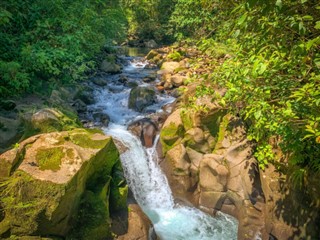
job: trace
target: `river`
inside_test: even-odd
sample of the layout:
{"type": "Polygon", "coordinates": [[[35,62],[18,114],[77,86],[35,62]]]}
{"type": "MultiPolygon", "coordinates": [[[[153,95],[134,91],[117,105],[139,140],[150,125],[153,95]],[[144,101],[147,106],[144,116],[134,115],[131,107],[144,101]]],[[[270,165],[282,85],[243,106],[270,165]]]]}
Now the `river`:
{"type": "MultiPolygon", "coordinates": [[[[237,239],[237,220],[230,216],[219,212],[215,217],[206,214],[197,209],[179,204],[175,204],[169,185],[165,176],[158,165],[158,158],[155,146],[151,148],[144,148],[139,139],[126,130],[129,123],[145,116],[144,114],[128,109],[128,100],[131,88],[120,81],[120,74],[108,76],[108,85],[105,87],[96,88],[95,93],[97,103],[91,106],[91,111],[101,111],[110,116],[110,123],[108,127],[104,129],[105,133],[112,136],[123,143],[129,149],[121,155],[121,160],[126,178],[129,186],[137,202],[145,213],[153,223],[155,231],[158,237],[163,240],[226,240],[237,239]]],[[[141,80],[146,76],[157,71],[144,68],[147,63],[141,57],[133,56],[121,56],[123,67],[121,75],[141,86],[148,86],[141,80]]],[[[150,106],[147,112],[157,111],[161,111],[161,106],[174,101],[174,98],[167,95],[158,93],[157,98],[157,103],[150,106]]]]}

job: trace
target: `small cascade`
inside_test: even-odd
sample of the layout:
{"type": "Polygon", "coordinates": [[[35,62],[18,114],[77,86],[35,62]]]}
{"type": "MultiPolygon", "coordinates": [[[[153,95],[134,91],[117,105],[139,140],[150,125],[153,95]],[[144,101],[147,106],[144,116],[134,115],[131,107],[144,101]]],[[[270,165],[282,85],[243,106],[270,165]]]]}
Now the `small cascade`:
{"type": "MultiPolygon", "coordinates": [[[[97,103],[93,105],[91,110],[99,109],[110,116],[110,122],[109,127],[104,129],[105,133],[120,141],[126,146],[128,150],[121,154],[121,159],[125,176],[137,202],[152,222],[155,230],[160,239],[167,240],[213,240],[217,239],[222,240],[237,239],[237,221],[232,217],[225,214],[219,213],[214,217],[208,215],[195,208],[183,206],[175,203],[168,183],[158,164],[158,158],[155,146],[147,149],[143,147],[139,139],[127,131],[127,124],[131,121],[144,117],[144,114],[128,109],[128,100],[130,88],[125,85],[118,82],[116,76],[111,76],[109,80],[108,86],[102,89],[96,89],[96,95],[97,103]]],[[[150,70],[144,69],[146,62],[143,60],[139,62],[139,58],[123,58],[129,63],[124,68],[122,74],[135,81],[139,85],[149,85],[142,81],[142,78],[148,74],[150,70]]],[[[158,112],[163,105],[174,100],[172,97],[164,94],[157,96],[158,102],[149,108],[158,112]]]]}

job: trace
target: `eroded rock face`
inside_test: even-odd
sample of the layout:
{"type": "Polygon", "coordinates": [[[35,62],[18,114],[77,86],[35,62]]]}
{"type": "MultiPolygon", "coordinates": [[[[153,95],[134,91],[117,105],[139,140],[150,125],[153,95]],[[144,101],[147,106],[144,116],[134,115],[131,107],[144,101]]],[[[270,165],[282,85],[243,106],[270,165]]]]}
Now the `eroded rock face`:
{"type": "Polygon", "coordinates": [[[149,238],[149,230],[152,226],[151,222],[141,209],[138,204],[129,204],[128,207],[130,210],[128,214],[128,226],[127,233],[116,238],[116,239],[121,240],[129,240],[127,239],[134,240],[148,240],[149,238]]]}
{"type": "Polygon", "coordinates": [[[240,121],[231,116],[221,114],[221,111],[212,111],[216,114],[201,116],[180,110],[176,110],[167,120],[164,125],[161,134],[162,149],[165,154],[165,160],[160,164],[166,173],[175,198],[184,200],[192,203],[207,212],[213,214],[217,211],[222,211],[231,214],[239,219],[239,239],[251,239],[264,233],[264,221],[262,209],[264,202],[264,197],[260,185],[259,172],[257,166],[256,161],[252,156],[252,146],[246,138],[245,128],[240,121]]]}
{"type": "Polygon", "coordinates": [[[119,184],[123,179],[118,178],[121,167],[119,160],[119,154],[111,138],[94,130],[76,129],[72,131],[48,133],[34,136],[20,143],[19,147],[0,155],[0,166],[6,166],[5,170],[0,172],[0,180],[2,187],[0,191],[0,202],[4,209],[4,217],[0,222],[0,237],[10,234],[20,236],[36,235],[41,236],[51,235],[64,237],[70,234],[74,237],[81,236],[81,239],[104,239],[110,236],[109,201],[119,200],[117,207],[125,207],[126,203],[127,185],[119,184]],[[70,233],[71,227],[76,230],[70,233]],[[112,177],[114,181],[110,182],[112,177]]]}
{"type": "Polygon", "coordinates": [[[151,119],[147,118],[143,118],[132,123],[128,126],[128,130],[138,137],[139,138],[140,138],[142,145],[148,148],[152,147],[154,143],[154,142],[158,129],[156,125],[151,119]]]}

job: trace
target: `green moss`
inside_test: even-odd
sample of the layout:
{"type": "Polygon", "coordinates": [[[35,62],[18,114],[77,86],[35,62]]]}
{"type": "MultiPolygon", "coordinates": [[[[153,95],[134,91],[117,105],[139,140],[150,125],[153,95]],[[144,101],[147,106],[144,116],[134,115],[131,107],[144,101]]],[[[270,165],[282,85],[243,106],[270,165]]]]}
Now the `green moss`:
{"type": "Polygon", "coordinates": [[[180,112],[181,119],[183,123],[184,127],[186,131],[192,128],[193,127],[193,123],[192,116],[194,113],[193,114],[192,110],[182,109],[180,112]]]}
{"type": "Polygon", "coordinates": [[[95,239],[100,240],[109,239],[111,236],[110,225],[108,196],[109,188],[109,184],[108,182],[99,194],[90,191],[86,191],[83,196],[81,201],[79,214],[78,219],[79,219],[76,227],[71,234],[68,239],[77,239],[88,240],[95,239]]]}
{"type": "Polygon", "coordinates": [[[6,221],[10,222],[10,231],[12,235],[33,235],[37,230],[42,218],[50,218],[55,210],[65,190],[64,185],[60,185],[45,181],[35,179],[23,171],[18,170],[8,179],[0,183],[0,197],[1,205],[3,205],[5,213],[5,219],[1,222],[6,221]]]}
{"type": "Polygon", "coordinates": [[[179,61],[183,58],[179,52],[177,51],[173,51],[172,53],[168,54],[168,56],[167,57],[172,60],[175,61],[179,61]]]}
{"type": "Polygon", "coordinates": [[[73,149],[67,149],[66,154],[68,158],[73,159],[75,156],[73,149]]]}
{"type": "Polygon", "coordinates": [[[104,147],[110,140],[109,138],[101,140],[94,140],[92,139],[90,134],[86,133],[80,133],[78,134],[74,134],[70,136],[72,142],[84,148],[90,148],[99,149],[104,147]]]}
{"type": "Polygon", "coordinates": [[[171,122],[168,126],[162,129],[160,135],[160,139],[163,149],[163,153],[166,154],[167,152],[168,151],[181,142],[182,137],[184,136],[185,130],[183,126],[182,125],[178,125],[178,127],[175,123],[171,122]]]}
{"type": "Polygon", "coordinates": [[[111,183],[110,200],[110,209],[113,213],[114,212],[127,209],[127,205],[128,185],[126,184],[126,180],[123,174],[122,166],[120,161],[117,161],[112,170],[112,179],[111,183]]]}
{"type": "Polygon", "coordinates": [[[216,150],[216,149],[220,147],[221,146],[221,142],[222,142],[226,134],[228,126],[230,122],[230,115],[228,114],[224,116],[221,121],[219,128],[219,130],[216,143],[215,149],[213,150],[213,154],[216,150]]]}
{"type": "Polygon", "coordinates": [[[10,176],[11,171],[12,167],[12,164],[11,164],[7,161],[4,159],[0,158],[0,182],[3,178],[4,179],[10,176]]]}
{"type": "Polygon", "coordinates": [[[36,160],[39,166],[39,169],[42,170],[48,170],[57,171],[60,169],[61,161],[61,160],[65,155],[63,152],[63,151],[62,147],[54,147],[56,148],[38,149],[36,156],[36,160]]]}
{"type": "Polygon", "coordinates": [[[217,137],[220,127],[220,122],[221,124],[222,118],[226,115],[226,111],[224,110],[219,110],[212,112],[201,117],[201,121],[204,126],[208,129],[210,133],[213,137],[217,137]]]}

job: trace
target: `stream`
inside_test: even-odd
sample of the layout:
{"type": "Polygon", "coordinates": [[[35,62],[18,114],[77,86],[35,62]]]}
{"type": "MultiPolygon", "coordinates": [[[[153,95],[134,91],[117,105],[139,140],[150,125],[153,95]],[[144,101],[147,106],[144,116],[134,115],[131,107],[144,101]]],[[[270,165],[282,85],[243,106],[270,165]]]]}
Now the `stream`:
{"type": "MultiPolygon", "coordinates": [[[[126,178],[129,186],[137,202],[152,222],[156,233],[159,238],[163,240],[222,240],[237,239],[237,220],[230,216],[222,213],[217,213],[215,217],[206,214],[195,208],[190,207],[175,203],[168,183],[166,177],[161,170],[158,164],[158,158],[156,148],[157,138],[153,147],[149,148],[143,147],[139,139],[130,133],[127,129],[128,124],[133,121],[145,117],[146,114],[141,113],[128,109],[128,100],[131,88],[126,84],[120,81],[121,76],[125,76],[129,82],[134,82],[140,86],[151,86],[141,80],[145,77],[157,71],[154,69],[146,69],[144,68],[147,63],[142,57],[121,55],[120,58],[123,65],[123,69],[121,74],[111,75],[105,76],[109,83],[104,87],[96,87],[94,94],[97,101],[96,104],[90,106],[90,112],[100,111],[106,114],[110,117],[110,122],[108,127],[103,129],[105,133],[112,136],[123,143],[129,149],[121,155],[121,160],[126,178]]],[[[157,93],[157,102],[146,109],[146,112],[155,112],[162,111],[161,106],[173,102],[175,99],[169,95],[157,93]]]]}

